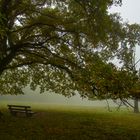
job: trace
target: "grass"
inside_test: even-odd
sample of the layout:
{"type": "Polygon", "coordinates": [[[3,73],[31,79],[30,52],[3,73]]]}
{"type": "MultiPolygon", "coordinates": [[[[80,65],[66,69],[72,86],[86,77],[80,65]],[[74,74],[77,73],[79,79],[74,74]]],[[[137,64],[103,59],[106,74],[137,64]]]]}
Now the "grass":
{"type": "Polygon", "coordinates": [[[1,109],[4,114],[3,120],[0,121],[0,140],[140,140],[140,114],[135,114],[130,111],[125,110],[118,112],[114,111],[110,112],[103,108],[87,107],[63,106],[41,105],[35,104],[31,104],[33,110],[37,111],[37,114],[30,118],[18,117],[14,117],[10,115],[5,105],[1,106],[1,109]]]}

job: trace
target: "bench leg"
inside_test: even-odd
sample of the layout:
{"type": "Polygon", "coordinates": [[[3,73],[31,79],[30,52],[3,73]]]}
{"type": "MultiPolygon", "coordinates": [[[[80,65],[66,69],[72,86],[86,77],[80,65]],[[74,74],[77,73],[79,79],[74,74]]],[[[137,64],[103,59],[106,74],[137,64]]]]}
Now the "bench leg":
{"type": "Polygon", "coordinates": [[[26,117],[32,117],[32,114],[30,113],[26,113],[26,117]]]}
{"type": "Polygon", "coordinates": [[[17,116],[17,113],[16,112],[12,112],[10,113],[14,116],[17,116]]]}

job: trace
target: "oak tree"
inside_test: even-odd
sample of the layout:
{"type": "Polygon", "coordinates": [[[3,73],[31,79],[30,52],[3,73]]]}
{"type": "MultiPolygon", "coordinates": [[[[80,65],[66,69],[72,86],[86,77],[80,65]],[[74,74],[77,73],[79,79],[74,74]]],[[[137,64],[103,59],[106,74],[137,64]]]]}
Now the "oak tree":
{"type": "MultiPolygon", "coordinates": [[[[16,94],[23,93],[21,89],[30,84],[31,88],[34,89],[39,86],[42,92],[49,89],[63,94],[69,97],[75,91],[77,90],[85,95],[92,89],[93,91],[93,82],[89,80],[86,71],[88,64],[99,60],[96,52],[101,49],[102,57],[101,65],[106,61],[106,55],[105,51],[111,52],[107,55],[110,55],[119,45],[120,39],[123,39],[124,33],[122,26],[120,17],[114,14],[110,14],[107,9],[114,5],[121,5],[121,0],[108,0],[100,1],[90,0],[86,1],[82,0],[81,1],[75,0],[62,0],[58,1],[52,0],[0,0],[0,72],[0,80],[1,94],[16,94]]],[[[98,66],[95,62],[95,67],[99,67],[98,66]]]]}

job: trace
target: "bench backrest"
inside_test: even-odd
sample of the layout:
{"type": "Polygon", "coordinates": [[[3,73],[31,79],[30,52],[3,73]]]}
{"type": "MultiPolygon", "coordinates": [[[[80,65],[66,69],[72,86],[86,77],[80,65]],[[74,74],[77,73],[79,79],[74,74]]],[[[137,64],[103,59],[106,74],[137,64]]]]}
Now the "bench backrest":
{"type": "Polygon", "coordinates": [[[19,111],[17,110],[21,111],[19,110],[27,111],[31,111],[31,107],[30,106],[26,106],[16,105],[8,105],[9,110],[12,111],[17,111],[15,110],[19,111]]]}
{"type": "Polygon", "coordinates": [[[8,105],[9,108],[32,108],[29,106],[17,105],[8,105]]]}

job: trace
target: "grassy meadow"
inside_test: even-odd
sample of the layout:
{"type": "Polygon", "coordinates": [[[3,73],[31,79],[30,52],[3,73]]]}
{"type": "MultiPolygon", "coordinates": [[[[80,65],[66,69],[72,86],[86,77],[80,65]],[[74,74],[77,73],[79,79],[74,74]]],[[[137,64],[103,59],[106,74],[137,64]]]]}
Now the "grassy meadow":
{"type": "MultiPolygon", "coordinates": [[[[134,114],[132,111],[124,109],[118,112],[114,109],[112,112],[108,112],[106,108],[77,106],[69,106],[53,105],[29,103],[23,105],[31,105],[33,111],[38,112],[34,116],[30,118],[22,117],[15,117],[11,116],[9,112],[5,103],[1,103],[0,108],[4,115],[0,121],[0,140],[140,140],[140,114],[134,114]]],[[[16,103],[19,104],[21,103],[16,103]]]]}

